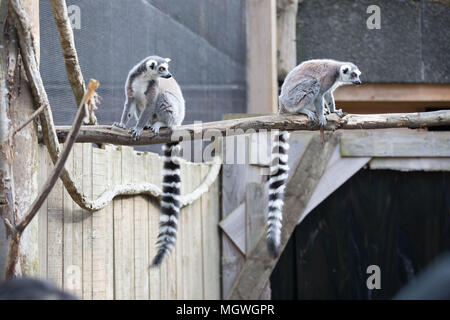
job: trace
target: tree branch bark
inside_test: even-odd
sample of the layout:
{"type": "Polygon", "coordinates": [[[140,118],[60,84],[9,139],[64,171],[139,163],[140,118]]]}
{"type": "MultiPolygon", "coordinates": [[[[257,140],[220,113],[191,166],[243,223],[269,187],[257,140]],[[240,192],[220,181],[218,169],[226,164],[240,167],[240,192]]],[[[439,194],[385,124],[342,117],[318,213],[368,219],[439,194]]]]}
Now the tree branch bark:
{"type": "MultiPolygon", "coordinates": [[[[65,64],[67,77],[71,86],[74,95],[76,100],[76,104],[79,106],[86,91],[85,84],[79,64],[72,27],[68,15],[66,1],[64,0],[50,0],[50,4],[52,9],[55,23],[58,31],[59,39],[65,64]]],[[[85,124],[93,125],[97,124],[97,118],[96,118],[93,110],[96,110],[97,97],[96,93],[88,102],[89,107],[89,112],[84,121],[85,124]]]]}
{"type": "MultiPolygon", "coordinates": [[[[236,119],[190,125],[179,126],[173,133],[168,129],[163,128],[157,136],[149,130],[144,130],[138,142],[133,140],[127,130],[109,126],[86,126],[82,127],[76,142],[83,143],[107,143],[119,145],[150,145],[170,142],[178,137],[182,137],[183,141],[203,139],[206,133],[215,133],[222,136],[247,133],[264,129],[269,130],[320,130],[319,126],[315,123],[309,121],[305,115],[272,115],[266,116],[236,119]]],[[[334,114],[327,116],[326,131],[334,131],[340,129],[370,129],[393,128],[423,128],[450,125],[450,110],[442,110],[433,112],[411,113],[373,114],[362,115],[349,114],[341,118],[334,114]]],[[[66,126],[57,126],[56,131],[60,143],[65,141],[70,127],[66,126]]]]}
{"type": "MultiPolygon", "coordinates": [[[[2,51],[0,55],[0,216],[3,220],[7,231],[7,234],[12,235],[13,227],[11,222],[14,221],[15,202],[13,171],[13,150],[11,134],[10,106],[7,99],[8,93],[6,77],[7,79],[7,68],[2,51]]],[[[12,261],[14,266],[17,264],[18,255],[14,255],[16,261],[12,261]]],[[[9,274],[15,274],[14,270],[5,270],[9,274]]],[[[12,259],[5,253],[8,262],[12,259]]],[[[18,245],[14,247],[18,250],[18,245]]]]}
{"type": "Polygon", "coordinates": [[[62,171],[74,144],[84,118],[86,114],[86,109],[85,104],[92,96],[98,86],[98,82],[95,80],[90,80],[88,87],[88,90],[84,97],[81,101],[74,122],[68,135],[67,142],[50,175],[42,189],[28,211],[16,225],[17,232],[21,232],[24,230],[34,217],[54,186],[62,171]]]}
{"type": "MultiPolygon", "coordinates": [[[[23,6],[22,1],[18,0],[10,0],[9,4],[13,15],[16,21],[16,25],[18,32],[20,50],[26,74],[29,81],[35,104],[37,109],[45,105],[44,110],[40,115],[40,119],[42,128],[42,137],[53,163],[56,164],[61,152],[54,125],[52,113],[46,92],[43,85],[36,59],[35,50],[33,47],[33,36],[30,31],[31,25],[27,14],[23,6]]],[[[61,173],[60,177],[65,187],[74,201],[84,210],[92,211],[92,201],[88,200],[86,196],[81,191],[79,187],[75,182],[68,171],[64,168],[61,173]]]]}

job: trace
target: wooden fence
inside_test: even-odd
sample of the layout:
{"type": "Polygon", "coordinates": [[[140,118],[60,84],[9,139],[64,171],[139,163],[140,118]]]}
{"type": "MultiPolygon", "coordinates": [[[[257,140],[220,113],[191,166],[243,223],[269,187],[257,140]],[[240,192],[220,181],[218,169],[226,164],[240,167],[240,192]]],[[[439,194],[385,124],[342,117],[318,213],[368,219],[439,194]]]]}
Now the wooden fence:
{"type": "MultiPolygon", "coordinates": [[[[159,205],[157,200],[146,196],[117,197],[105,208],[92,214],[81,209],[72,200],[59,180],[40,210],[38,217],[38,239],[39,243],[38,276],[52,280],[66,290],[84,299],[220,299],[220,245],[218,224],[219,218],[219,182],[218,179],[204,196],[180,211],[178,236],[176,246],[160,268],[147,269],[155,254],[159,220],[159,205]]],[[[110,145],[100,148],[78,143],[70,155],[66,165],[87,196],[98,197],[109,185],[145,181],[161,186],[162,161],[157,154],[134,151],[131,147],[117,147],[110,145]]],[[[209,171],[210,165],[181,162],[182,194],[192,191],[201,183],[209,171]]],[[[38,180],[41,187],[53,166],[43,145],[39,149],[39,165],[38,180]]]]}

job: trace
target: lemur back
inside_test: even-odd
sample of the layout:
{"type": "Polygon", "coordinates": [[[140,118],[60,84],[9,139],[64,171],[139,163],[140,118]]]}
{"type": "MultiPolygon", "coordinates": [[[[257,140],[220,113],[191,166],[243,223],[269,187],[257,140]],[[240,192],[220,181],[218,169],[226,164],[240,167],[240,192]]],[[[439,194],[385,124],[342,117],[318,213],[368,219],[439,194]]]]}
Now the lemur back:
{"type": "MultiPolygon", "coordinates": [[[[180,87],[168,70],[170,59],[157,56],[151,56],[144,59],[132,68],[128,75],[125,86],[126,99],[122,115],[121,121],[113,124],[124,129],[133,114],[136,120],[136,125],[130,131],[134,140],[138,140],[143,129],[150,128],[156,135],[161,127],[167,127],[173,130],[177,126],[181,125],[185,115],[185,102],[180,87]]],[[[177,232],[177,225],[180,206],[180,172],[179,155],[180,149],[178,141],[165,144],[162,148],[163,152],[162,157],[164,164],[162,173],[163,177],[162,186],[160,225],[160,230],[157,241],[158,251],[151,265],[156,266],[161,263],[165,255],[169,253],[175,243],[177,232]]]]}
{"type": "MultiPolygon", "coordinates": [[[[284,81],[279,98],[279,113],[304,114],[313,122],[316,118],[320,126],[326,126],[326,119],[324,113],[324,102],[331,113],[335,113],[342,117],[343,112],[335,107],[333,92],[338,86],[349,84],[361,84],[359,77],[361,73],[357,67],[352,62],[342,62],[326,59],[305,61],[290,71],[284,81]]],[[[268,214],[267,225],[267,244],[269,252],[274,258],[279,252],[282,221],[282,210],[284,203],[284,192],[288,175],[288,168],[289,132],[281,131],[275,137],[275,141],[272,151],[272,161],[270,169],[268,214]]]]}

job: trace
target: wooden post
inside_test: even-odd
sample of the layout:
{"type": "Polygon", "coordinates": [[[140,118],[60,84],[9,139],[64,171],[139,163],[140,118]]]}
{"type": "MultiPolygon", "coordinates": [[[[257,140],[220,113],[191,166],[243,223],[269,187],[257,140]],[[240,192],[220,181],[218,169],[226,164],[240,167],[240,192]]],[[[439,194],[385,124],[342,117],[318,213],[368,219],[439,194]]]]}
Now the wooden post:
{"type": "Polygon", "coordinates": [[[298,6],[298,0],[277,0],[277,45],[278,79],[279,85],[283,82],[288,73],[296,66],[297,62],[296,37],[296,26],[298,6]]]}
{"type": "MultiPolygon", "coordinates": [[[[18,221],[24,216],[37,194],[37,178],[38,140],[36,123],[32,122],[14,136],[14,160],[13,164],[16,212],[18,221]]],[[[11,126],[16,128],[32,115],[34,111],[33,100],[29,85],[23,73],[22,65],[18,63],[19,54],[18,43],[12,21],[8,17],[7,21],[3,18],[6,35],[2,42],[7,70],[9,75],[7,85],[9,93],[10,104],[11,126]]],[[[26,229],[21,238],[19,249],[19,260],[14,270],[14,275],[19,276],[23,274],[30,276],[36,276],[38,271],[38,255],[37,218],[26,229]]],[[[22,0],[24,10],[29,17],[37,61],[39,61],[39,0],[22,0]]],[[[7,2],[1,0],[2,15],[6,12],[7,2]]],[[[5,241],[3,236],[0,241],[5,241]]]]}
{"type": "MultiPolygon", "coordinates": [[[[12,158],[11,153],[11,146],[9,141],[10,132],[12,131],[10,118],[9,106],[7,96],[8,89],[7,86],[7,63],[4,51],[3,49],[0,55],[0,218],[3,218],[0,222],[0,272],[3,274],[6,261],[8,254],[8,242],[6,237],[7,231],[6,226],[3,222],[3,219],[7,218],[11,220],[12,213],[14,212],[14,195],[13,172],[10,160],[12,158]]],[[[5,2],[0,0],[0,7],[1,9],[0,16],[2,22],[6,15],[5,2]]],[[[0,34],[0,42],[4,48],[3,34],[0,34]]]]}
{"type": "MultiPolygon", "coordinates": [[[[296,226],[299,219],[324,171],[333,151],[339,140],[339,134],[334,133],[325,133],[325,144],[321,143],[320,136],[316,134],[310,141],[303,154],[293,169],[293,173],[288,180],[285,195],[285,199],[283,223],[281,238],[280,252],[282,252],[296,226]],[[302,189],[297,187],[302,185],[302,189]]],[[[228,299],[258,299],[263,291],[265,287],[270,275],[278,260],[271,258],[267,251],[266,237],[263,233],[259,238],[250,254],[248,254],[244,265],[228,295],[228,299]]]]}
{"type": "Polygon", "coordinates": [[[248,113],[273,113],[277,111],[277,87],[276,46],[276,5],[275,0],[248,0],[246,9],[247,29],[247,79],[248,87],[247,102],[248,106],[247,109],[248,113]]]}

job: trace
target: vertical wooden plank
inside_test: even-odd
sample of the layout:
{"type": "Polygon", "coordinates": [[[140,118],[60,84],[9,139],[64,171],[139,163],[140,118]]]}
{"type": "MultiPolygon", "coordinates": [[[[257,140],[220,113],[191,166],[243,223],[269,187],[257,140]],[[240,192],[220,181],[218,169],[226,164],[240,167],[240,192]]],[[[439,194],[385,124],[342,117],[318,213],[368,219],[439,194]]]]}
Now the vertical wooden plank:
{"type": "MultiPolygon", "coordinates": [[[[122,299],[134,299],[135,296],[134,291],[134,228],[134,197],[122,197],[122,215],[120,227],[122,234],[122,239],[120,247],[121,266],[123,274],[122,282],[121,284],[123,291],[122,299]]],[[[122,161],[121,165],[122,179],[122,183],[131,183],[133,175],[133,160],[134,152],[132,147],[122,147],[122,161]]]]}
{"type": "MultiPolygon", "coordinates": [[[[48,233],[47,216],[48,208],[47,210],[48,197],[42,205],[39,211],[38,216],[38,254],[39,258],[38,273],[39,278],[47,279],[47,239],[48,233]]],[[[45,145],[40,144],[39,147],[38,174],[38,178],[39,190],[41,190],[42,186],[45,182],[47,178],[47,170],[49,158],[45,145]]]]}
{"type": "MultiPolygon", "coordinates": [[[[193,290],[191,299],[203,299],[203,270],[204,264],[202,242],[202,224],[201,199],[198,199],[190,205],[190,210],[191,212],[189,217],[190,221],[189,225],[190,225],[192,231],[191,235],[192,243],[192,270],[193,290]]],[[[194,191],[201,183],[201,164],[191,164],[189,170],[191,179],[187,181],[191,184],[191,191],[194,191]]]]}
{"type": "MultiPolygon", "coordinates": [[[[203,299],[203,281],[202,277],[203,271],[201,232],[201,201],[198,200],[183,209],[181,213],[180,228],[183,228],[183,232],[186,236],[183,240],[183,250],[184,284],[183,293],[185,299],[203,299]]],[[[182,189],[181,194],[186,194],[193,191],[200,183],[200,166],[190,163],[182,163],[182,189]]]]}
{"type": "MultiPolygon", "coordinates": [[[[83,210],[82,224],[83,234],[83,252],[82,250],[83,264],[82,272],[83,276],[83,300],[92,300],[92,280],[93,282],[92,273],[92,213],[83,210]]],[[[89,142],[82,144],[82,167],[83,165],[82,184],[83,191],[88,197],[92,197],[92,146],[89,142]]]]}
{"type": "MultiPolygon", "coordinates": [[[[114,231],[113,218],[114,200],[105,208],[103,213],[104,217],[103,223],[105,224],[105,279],[106,283],[105,292],[105,299],[111,300],[114,299],[114,231]]],[[[105,145],[106,168],[107,172],[105,183],[106,183],[105,188],[113,185],[113,165],[114,151],[117,147],[110,145],[105,145]]]]}
{"type": "MultiPolygon", "coordinates": [[[[183,243],[180,243],[180,247],[182,247],[183,254],[182,255],[182,263],[183,283],[182,287],[183,293],[182,292],[183,299],[192,299],[192,287],[194,284],[192,280],[191,259],[193,259],[192,252],[192,245],[190,241],[192,237],[191,229],[189,225],[190,221],[189,216],[192,216],[191,206],[185,206],[180,212],[179,222],[178,227],[180,230],[182,227],[184,236],[183,243]]],[[[183,195],[189,193],[191,189],[190,185],[192,184],[190,172],[188,166],[187,162],[182,162],[180,166],[181,174],[181,194],[183,195]]]]}
{"type": "MultiPolygon", "coordinates": [[[[121,248],[123,239],[122,238],[122,198],[121,197],[113,199],[113,229],[114,235],[113,239],[114,245],[114,259],[113,264],[114,268],[114,299],[123,299],[123,293],[122,286],[123,272],[122,252],[121,248]]],[[[112,184],[121,184],[122,182],[121,172],[122,162],[121,146],[116,149],[111,150],[111,165],[112,169],[111,174],[111,180],[112,184]]]]}
{"type": "MultiPolygon", "coordinates": [[[[149,261],[150,263],[156,254],[156,243],[159,227],[159,202],[154,199],[150,199],[148,202],[148,218],[149,232],[148,239],[149,261]]],[[[146,180],[161,187],[161,176],[162,164],[157,154],[149,153],[147,156],[147,178],[146,180]]],[[[149,271],[149,292],[151,300],[157,300],[161,299],[161,268],[151,268],[149,271]]]]}
{"type": "MultiPolygon", "coordinates": [[[[224,164],[222,168],[222,218],[223,220],[245,201],[245,187],[247,183],[252,182],[262,183],[263,178],[264,168],[247,164],[224,164]]],[[[221,239],[222,245],[222,297],[227,297],[230,290],[239,272],[244,264],[244,256],[228,237],[225,233],[222,233],[221,239]]],[[[236,146],[228,142],[234,137],[229,137],[224,140],[225,144],[225,159],[228,153],[236,153],[236,146]]]]}
{"type": "MultiPolygon", "coordinates": [[[[71,251],[65,252],[64,256],[70,264],[65,262],[65,275],[69,281],[68,285],[72,287],[72,292],[82,299],[83,295],[83,220],[86,216],[87,212],[81,209],[77,204],[72,201],[72,221],[67,221],[67,225],[71,224],[71,229],[65,230],[65,238],[71,243],[71,251]]],[[[73,148],[73,177],[79,186],[82,186],[83,176],[83,144],[75,144],[73,148]]]]}
{"type": "Polygon", "coordinates": [[[246,225],[247,229],[246,236],[247,234],[246,244],[246,254],[248,254],[253,248],[259,238],[261,234],[265,232],[265,213],[267,206],[267,197],[265,197],[264,184],[252,183],[248,183],[246,186],[246,225]]]}
{"type": "MultiPolygon", "coordinates": [[[[81,260],[74,261],[74,245],[77,245],[76,237],[81,235],[81,233],[75,234],[76,230],[74,218],[74,203],[66,189],[63,187],[63,199],[64,205],[63,209],[64,213],[64,233],[63,237],[64,241],[63,263],[64,267],[64,289],[80,297],[81,283],[81,260]]],[[[71,153],[68,158],[65,167],[70,173],[74,173],[74,154],[80,150],[73,148],[71,153]]],[[[76,179],[75,175],[73,179],[76,179]]]]}
{"type": "MultiPolygon", "coordinates": [[[[186,239],[189,235],[185,232],[185,219],[184,215],[185,209],[181,209],[178,219],[177,244],[175,249],[176,261],[176,270],[177,290],[177,294],[176,298],[179,300],[186,299],[185,292],[185,282],[187,276],[184,271],[184,245],[186,239]]],[[[181,192],[182,196],[186,186],[187,182],[185,178],[185,174],[186,170],[182,162],[181,165],[181,192]]]]}
{"type": "MultiPolygon", "coordinates": [[[[48,278],[60,287],[63,287],[63,209],[63,189],[61,181],[59,178],[54,187],[51,191],[48,197],[48,256],[47,258],[48,264],[47,268],[48,272],[48,278]]],[[[48,173],[52,170],[53,166],[52,162],[48,160],[48,173]]]]}
{"type": "MultiPolygon", "coordinates": [[[[149,298],[148,273],[149,260],[148,253],[149,253],[148,246],[148,212],[147,197],[143,195],[134,197],[134,225],[135,233],[134,231],[135,269],[135,298],[140,300],[149,298]]],[[[142,153],[136,153],[133,158],[133,182],[140,182],[145,181],[145,174],[147,170],[146,156],[142,153]]]]}
{"type": "MultiPolygon", "coordinates": [[[[267,198],[265,194],[265,188],[264,184],[252,183],[248,183],[246,187],[246,223],[247,233],[246,231],[247,239],[246,238],[247,244],[246,246],[247,250],[246,254],[248,255],[256,244],[259,239],[265,231],[265,216],[267,205],[267,198]]],[[[268,280],[259,298],[261,300],[270,300],[271,296],[271,292],[270,281],[268,280]]]]}
{"type": "Polygon", "coordinates": [[[247,42],[247,55],[248,59],[247,70],[247,77],[248,89],[247,93],[248,113],[275,113],[277,110],[277,73],[276,48],[276,0],[246,0],[247,42]]]}
{"type": "MultiPolygon", "coordinates": [[[[106,293],[106,250],[107,246],[106,239],[106,208],[105,208],[92,214],[92,254],[92,285],[93,299],[96,300],[105,299],[106,293]]],[[[105,150],[97,148],[92,148],[92,176],[93,180],[92,185],[92,190],[93,198],[97,198],[105,190],[106,182],[107,167],[106,163],[105,150]]]]}
{"type": "MultiPolygon", "coordinates": [[[[203,273],[203,299],[220,299],[220,243],[219,230],[218,226],[220,213],[219,210],[219,179],[217,179],[211,186],[207,194],[201,197],[201,216],[202,228],[201,232],[202,236],[203,264],[204,264],[203,273]]],[[[201,174],[202,180],[206,177],[210,169],[210,167],[206,165],[201,165],[201,174]]]]}

